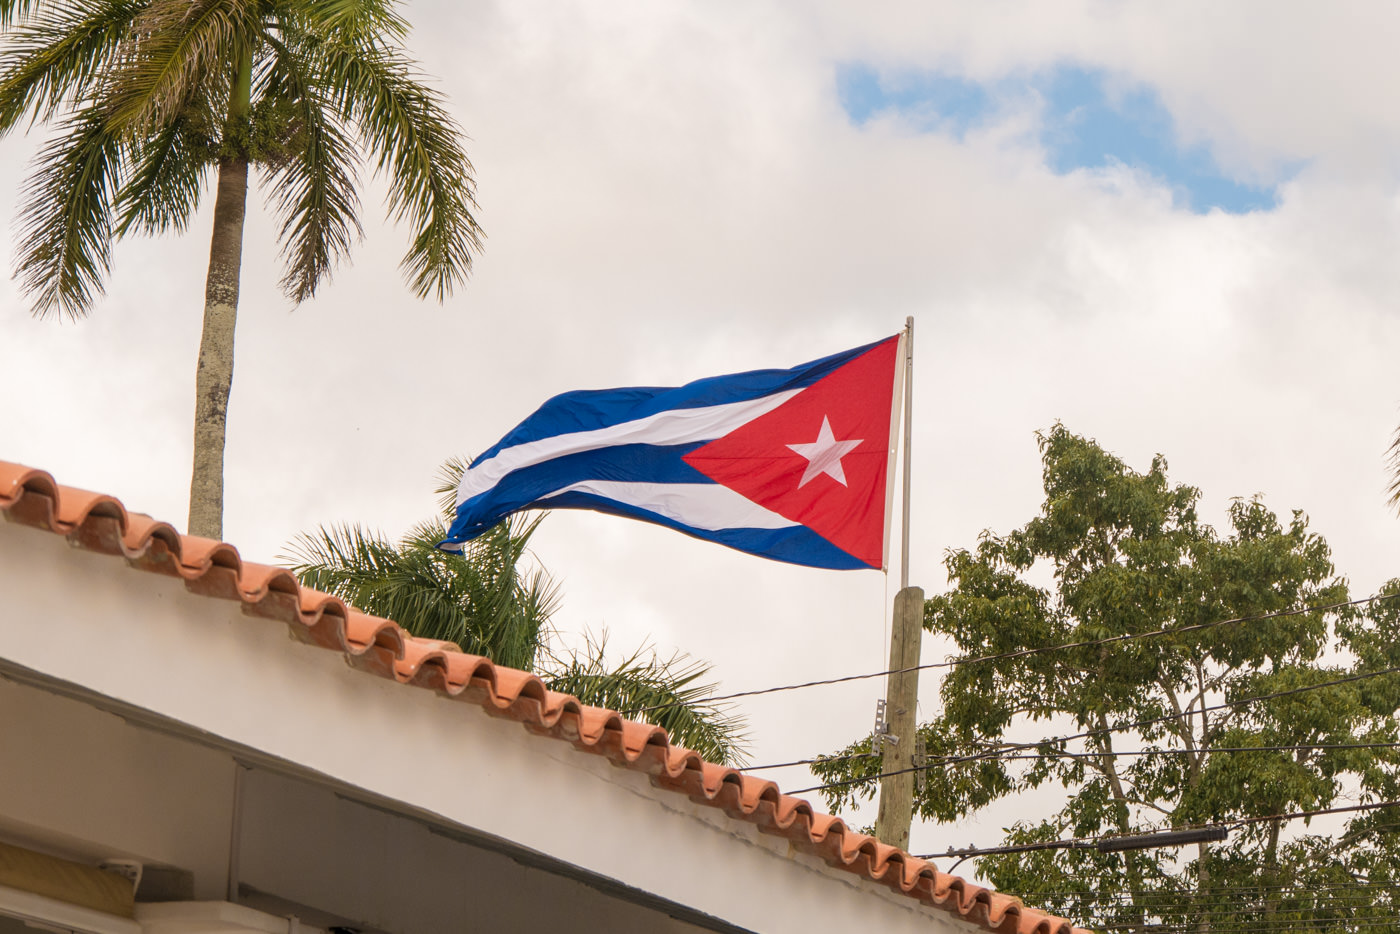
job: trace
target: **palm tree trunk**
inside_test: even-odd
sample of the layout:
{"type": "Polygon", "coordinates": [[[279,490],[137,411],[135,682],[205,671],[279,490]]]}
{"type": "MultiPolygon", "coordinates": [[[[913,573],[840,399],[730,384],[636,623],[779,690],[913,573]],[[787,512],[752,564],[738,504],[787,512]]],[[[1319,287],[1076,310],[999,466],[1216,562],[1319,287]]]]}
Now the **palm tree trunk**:
{"type": "Polygon", "coordinates": [[[247,159],[225,159],[219,165],[213,231],[206,285],[206,296],[197,372],[193,470],[190,493],[189,534],[216,539],[222,538],[223,470],[227,409],[233,373],[234,338],[240,278],[241,254],[248,176],[247,159]]]}
{"type": "MultiPolygon", "coordinates": [[[[220,160],[201,340],[197,369],[193,464],[188,528],[189,534],[216,539],[222,539],[223,467],[228,401],[232,383],[235,333],[249,165],[246,151],[220,160]]],[[[227,138],[242,139],[250,106],[251,51],[243,53],[236,64],[227,138]]]]}

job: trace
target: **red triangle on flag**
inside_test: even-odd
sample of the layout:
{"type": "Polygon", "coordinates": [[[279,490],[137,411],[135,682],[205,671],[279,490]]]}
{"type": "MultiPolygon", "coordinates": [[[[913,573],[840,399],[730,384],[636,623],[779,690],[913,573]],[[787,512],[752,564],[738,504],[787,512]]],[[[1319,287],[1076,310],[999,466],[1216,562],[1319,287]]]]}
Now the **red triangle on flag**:
{"type": "Polygon", "coordinates": [[[899,337],[882,342],[799,393],[784,404],[686,455],[683,459],[706,476],[774,512],[807,527],[847,553],[874,568],[883,567],[887,475],[890,459],[892,403],[899,337]]]}

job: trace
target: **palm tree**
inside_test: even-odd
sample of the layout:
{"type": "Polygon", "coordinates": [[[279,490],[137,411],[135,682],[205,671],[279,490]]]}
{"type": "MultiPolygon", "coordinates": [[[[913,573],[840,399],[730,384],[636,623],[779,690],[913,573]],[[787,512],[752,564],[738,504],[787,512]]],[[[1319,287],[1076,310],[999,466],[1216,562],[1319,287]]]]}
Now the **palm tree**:
{"type": "Polygon", "coordinates": [[[439,95],[419,82],[400,45],[408,29],[393,0],[0,0],[0,135],[25,121],[56,122],[60,132],[42,149],[24,191],[17,273],[37,315],[85,316],[103,290],[113,241],[131,233],[183,232],[197,209],[212,168],[216,195],[198,369],[189,532],[218,539],[222,535],[223,458],[249,169],[260,168],[278,219],[285,270],[281,287],[294,304],[311,298],[362,233],[357,192],[362,158],[388,180],[390,214],[412,228],[412,242],[401,266],[415,294],[443,300],[468,273],[483,236],[474,218],[472,168],[439,95]]]}
{"type": "MultiPolygon", "coordinates": [[[[541,517],[527,520],[516,515],[470,543],[459,553],[446,553],[436,547],[446,536],[446,525],[440,519],[417,526],[396,543],[356,525],[330,526],[301,536],[290,546],[288,559],[302,584],[336,595],[367,612],[397,621],[416,636],[456,642],[465,652],[489,657],[500,664],[537,673],[551,690],[572,694],[583,702],[642,716],[667,729],[671,739],[720,764],[742,761],[743,720],[724,705],[704,701],[714,688],[703,681],[710,667],[679,653],[664,659],[653,650],[641,647],[616,662],[607,661],[606,637],[588,638],[583,652],[557,653],[550,645],[550,617],[557,604],[558,589],[543,568],[524,572],[520,566],[541,517]]],[[[445,465],[441,488],[444,516],[449,516],[464,462],[452,461],[445,465]]]]}

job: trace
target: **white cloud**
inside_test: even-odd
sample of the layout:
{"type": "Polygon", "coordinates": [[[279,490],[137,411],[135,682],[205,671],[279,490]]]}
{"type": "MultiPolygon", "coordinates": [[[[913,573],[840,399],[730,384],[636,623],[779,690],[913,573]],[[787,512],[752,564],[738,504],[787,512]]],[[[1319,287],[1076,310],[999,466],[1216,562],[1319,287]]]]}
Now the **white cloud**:
{"type": "Polygon", "coordinates": [[[826,54],[890,67],[946,69],[984,80],[1069,63],[1104,68],[1157,88],[1174,117],[1186,143],[1207,142],[1225,167],[1249,180],[1273,182],[1290,163],[1320,158],[1339,170],[1387,175],[1395,170],[1394,152],[1400,137],[1400,117],[1379,90],[1400,81],[1400,64],[1389,51],[1400,11],[1366,2],[1316,4],[1257,1],[1226,4],[1137,4],[1082,0],[1050,4],[1023,1],[981,4],[890,3],[874,10],[827,2],[812,24],[826,54]]]}

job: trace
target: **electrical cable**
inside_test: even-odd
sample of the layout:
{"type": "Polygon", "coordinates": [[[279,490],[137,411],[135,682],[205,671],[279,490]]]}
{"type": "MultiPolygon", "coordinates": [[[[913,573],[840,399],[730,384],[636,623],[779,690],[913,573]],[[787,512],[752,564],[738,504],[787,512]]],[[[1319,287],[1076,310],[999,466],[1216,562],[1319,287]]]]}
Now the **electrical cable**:
{"type": "MultiPolygon", "coordinates": [[[[1151,831],[1138,834],[1107,834],[984,848],[973,847],[961,848],[949,848],[948,852],[921,855],[917,858],[928,860],[953,856],[974,857],[980,855],[1003,854],[1062,848],[1078,848],[1126,836],[1150,836],[1151,831]]],[[[1386,801],[1241,818],[1232,820],[1183,826],[1171,831],[1223,829],[1230,830],[1257,823],[1290,820],[1337,814],[1370,811],[1393,807],[1400,807],[1400,800],[1386,801]]]]}
{"type": "MultiPolygon", "coordinates": [[[[1182,896],[1171,902],[1160,902],[1129,900],[1101,902],[1083,905],[1079,912],[1086,914],[1124,908],[1144,909],[1151,914],[1163,909],[1188,913],[1197,920],[1219,917],[1234,917],[1244,907],[1213,909],[1209,907],[1210,901],[1218,899],[1233,899],[1233,904],[1240,906],[1265,898],[1277,898],[1279,902],[1306,903],[1309,909],[1336,911],[1372,907],[1376,905],[1378,893],[1353,895],[1343,898],[1312,899],[1301,895],[1285,896],[1262,895],[1245,897],[1228,890],[1223,890],[1195,900],[1190,896],[1182,896]]],[[[1019,894],[1029,904],[1044,906],[1048,901],[1044,895],[1019,894]]],[[[1394,897],[1400,894],[1392,890],[1388,894],[1394,897]]],[[[1076,902],[1075,898],[1061,901],[1076,902]]],[[[1093,902],[1092,898],[1081,901],[1093,902]]]]}
{"type": "MultiPolygon", "coordinates": [[[[1391,749],[1400,747],[1400,742],[1378,742],[1374,743],[1359,743],[1274,745],[1235,747],[1214,747],[1197,751],[1210,754],[1223,753],[1307,751],[1316,750],[1391,749]]],[[[880,758],[879,753],[855,753],[850,755],[805,759],[765,765],[736,767],[735,771],[748,772],[867,758],[880,758]]],[[[996,755],[996,759],[1004,761],[1050,758],[1102,758],[1105,753],[1057,751],[1047,755],[996,755]]],[[[1143,757],[1156,755],[1193,754],[1193,750],[1181,749],[1115,751],[1107,755],[1114,757],[1143,757]]]]}
{"type": "MultiPolygon", "coordinates": [[[[1266,897],[1258,896],[1244,902],[1236,902],[1237,907],[1210,908],[1210,902],[1218,899],[1235,897],[1237,893],[1225,890],[1200,897],[1206,903],[1161,905],[1130,901],[1105,904],[1102,908],[1111,909],[1136,908],[1152,914],[1163,908],[1190,914],[1197,921],[1215,918],[1237,917],[1240,912],[1254,910],[1248,902],[1266,897]]],[[[1331,900],[1308,903],[1307,910],[1341,911],[1362,909],[1375,906],[1374,898],[1366,896],[1356,896],[1350,899],[1341,901],[1331,900]]],[[[1279,902],[1309,901],[1296,897],[1278,897],[1279,902]]],[[[1037,904],[1035,895],[1022,895],[1030,904],[1037,904]]],[[[1086,906],[1082,911],[1089,914],[1094,910],[1086,906]]],[[[1188,895],[1184,900],[1191,901],[1188,895]]]]}
{"type": "MultiPolygon", "coordinates": [[[[787,793],[794,795],[872,781],[885,777],[919,771],[935,764],[950,764],[996,758],[998,752],[1034,749],[1052,744],[1131,730],[1180,719],[1178,715],[1172,714],[1110,727],[1100,728],[1062,736],[1043,739],[1035,742],[1003,743],[991,749],[961,756],[931,757],[925,764],[863,777],[843,780],[813,786],[787,793]]],[[[1400,672],[1400,665],[1372,672],[1366,672],[1312,685],[1289,689],[1208,706],[1202,706],[1198,712],[1203,713],[1234,708],[1251,703],[1279,698],[1400,672]]]]}
{"type": "Polygon", "coordinates": [[[921,670],[958,667],[962,665],[1032,656],[1060,650],[1095,647],[1157,636],[1182,634],[1221,626],[1323,612],[1400,597],[1400,593],[1380,594],[1331,604],[1298,608],[1254,616],[1234,618],[1095,639],[931,663],[907,667],[805,682],[707,697],[696,701],[672,702],[619,711],[625,718],[679,706],[705,705],[747,697],[869,679],[921,670]]]}
{"type": "MultiPolygon", "coordinates": [[[[1383,928],[1395,930],[1397,923],[1394,917],[1378,917],[1373,916],[1360,918],[1300,919],[1244,920],[1225,929],[1231,934],[1276,934],[1276,932],[1301,931],[1317,932],[1319,923],[1338,926],[1327,928],[1338,932],[1348,932],[1360,929],[1383,928]]],[[[1199,922],[1184,922],[1161,924],[1150,922],[1144,924],[1134,921],[1123,921],[1111,925],[1093,924],[1093,929],[1105,932],[1130,932],[1134,934],[1199,934],[1201,928],[1199,922]]]]}
{"type": "MultiPolygon", "coordinates": [[[[1306,884],[1277,884],[1257,883],[1246,885],[1229,885],[1222,887],[1222,892],[1209,893],[1213,895],[1223,894],[1224,890],[1236,894],[1262,893],[1289,896],[1304,893],[1362,890],[1392,890],[1400,893],[1400,882],[1374,882],[1353,880],[1345,882],[1306,884]]],[[[1100,891],[1088,889],[1062,889],[1058,890],[1041,890],[1017,893],[1025,899],[1088,898],[1098,900],[1133,900],[1150,897],[1173,898],[1184,898],[1197,897],[1197,893],[1175,890],[1116,889],[1109,891],[1100,891]]]]}
{"type": "MultiPolygon", "coordinates": [[[[1162,917],[1149,909],[1145,912],[1138,911],[1138,906],[1124,906],[1126,910],[1110,916],[1114,921],[1094,920],[1085,925],[1102,934],[1119,930],[1140,934],[1151,932],[1200,931],[1207,922],[1214,924],[1206,930],[1223,930],[1235,934],[1255,932],[1292,930],[1290,925],[1302,924],[1307,931],[1318,932],[1320,922],[1328,924],[1322,930],[1332,932],[1350,931],[1357,922],[1383,921],[1396,926],[1395,908],[1389,905],[1372,907],[1361,905],[1298,908],[1290,906],[1277,906],[1276,910],[1280,916],[1270,919],[1262,905],[1254,905],[1216,913],[1180,908],[1165,914],[1177,916],[1175,921],[1149,921],[1145,925],[1130,919],[1133,913],[1144,913],[1149,917],[1162,917]],[[1289,917],[1298,912],[1313,914],[1313,919],[1289,917]]],[[[1087,913],[1070,909],[1067,913],[1083,917],[1087,913]]],[[[1360,928],[1377,925],[1360,924],[1360,928]]]]}
{"type": "MultiPolygon", "coordinates": [[[[1088,922],[1093,930],[1104,932],[1124,931],[1133,934],[1184,934],[1202,931],[1202,922],[1214,920],[1220,926],[1213,929],[1236,934],[1260,934],[1298,930],[1338,932],[1349,932],[1356,929],[1387,927],[1394,932],[1398,926],[1393,907],[1385,906],[1369,912],[1354,907],[1348,910],[1349,916],[1338,917],[1290,918],[1286,917],[1270,918],[1257,917],[1264,909],[1260,907],[1248,909],[1248,914],[1256,917],[1245,917],[1227,912],[1219,916],[1193,915],[1191,920],[1160,922],[1144,922],[1128,919],[1107,922],[1088,922]]],[[[1332,914],[1324,909],[1313,909],[1314,913],[1332,914]]]]}
{"type": "MultiPolygon", "coordinates": [[[[1109,931],[1124,927],[1137,931],[1169,930],[1178,925],[1184,930],[1200,930],[1203,923],[1230,924],[1229,931],[1270,930],[1269,925],[1282,925],[1297,919],[1279,918],[1269,920],[1259,917],[1266,909],[1256,901],[1218,910],[1203,909],[1200,905],[1155,905],[1126,902],[1099,907],[1057,907],[1051,909],[1076,915],[1084,919],[1094,919],[1087,926],[1100,931],[1109,931]],[[1149,923],[1148,927],[1139,927],[1137,922],[1122,920],[1129,912],[1152,916],[1175,915],[1182,920],[1149,923]],[[1250,923],[1251,927],[1234,927],[1239,923],[1250,923]],[[1107,921],[1104,916],[1120,920],[1107,921]]],[[[1384,903],[1362,900],[1342,903],[1281,898],[1275,909],[1287,913],[1304,912],[1333,921],[1346,923],[1384,918],[1388,923],[1395,924],[1396,908],[1393,900],[1384,903]]],[[[1025,896],[1030,904],[1045,905],[1034,901],[1034,896],[1025,896]]],[[[1229,898],[1229,892],[1221,892],[1216,897],[1229,898]]]]}
{"type": "MultiPolygon", "coordinates": [[[[1145,914],[1150,917],[1175,916],[1180,920],[1166,921],[1166,924],[1189,924],[1197,926],[1205,921],[1225,922],[1245,919],[1260,922],[1261,907],[1257,901],[1211,911],[1199,903],[1186,902],[1181,905],[1152,905],[1148,903],[1120,902],[1099,906],[1069,904],[1051,907],[1052,911],[1074,914],[1082,919],[1099,919],[1088,926],[1099,931],[1112,930],[1114,924],[1128,921],[1106,921],[1105,917],[1122,917],[1130,912],[1145,914]]],[[[1284,899],[1278,907],[1288,913],[1305,912],[1316,914],[1329,914],[1336,920],[1367,920],[1373,917],[1385,917],[1394,923],[1397,914],[1394,903],[1378,903],[1360,899],[1349,902],[1313,902],[1307,899],[1284,899]]],[[[1029,904],[1044,908],[1047,902],[1036,902],[1035,896],[1023,896],[1029,904]]],[[[1228,892],[1222,892],[1214,898],[1231,899],[1228,892]]]]}
{"type": "MultiPolygon", "coordinates": [[[[1200,931],[1202,923],[1215,922],[1234,934],[1252,931],[1287,930],[1287,925],[1298,923],[1309,925],[1309,930],[1317,931],[1315,925],[1321,920],[1348,925],[1342,928],[1327,928],[1327,930],[1349,930],[1353,922],[1382,921],[1395,925],[1395,906],[1356,904],[1335,906],[1326,904],[1312,905],[1302,908],[1295,906],[1276,906],[1276,910],[1289,913],[1302,911],[1324,917],[1308,919],[1283,917],[1270,919],[1258,916],[1266,910],[1258,905],[1213,911],[1183,906],[1174,908],[1183,920],[1148,922],[1145,926],[1134,920],[1127,920],[1122,917],[1131,911],[1152,916],[1157,914],[1153,907],[1124,903],[1111,917],[1118,919],[1113,921],[1099,920],[1089,922],[1089,926],[1098,931],[1128,930],[1138,932],[1185,930],[1200,931]]],[[[1081,910],[1075,914],[1094,916],[1093,910],[1081,910]]]]}
{"type": "MultiPolygon", "coordinates": [[[[1237,904],[1227,908],[1215,907],[1221,900],[1242,899],[1246,902],[1269,898],[1291,904],[1289,909],[1331,913],[1372,908],[1393,913],[1400,900],[1400,884],[1393,882],[1376,882],[1352,880],[1345,882],[1302,884],[1272,884],[1226,885],[1205,894],[1175,890],[1091,890],[1087,889],[1023,891],[1016,893],[1028,904],[1091,902],[1080,907],[1079,914],[1090,915],[1133,908],[1150,914],[1167,907],[1189,913],[1191,922],[1178,922],[1198,931],[1200,922],[1220,918],[1230,920],[1238,918],[1241,910],[1253,910],[1237,904]],[[1378,906],[1378,896],[1388,896],[1390,905],[1378,906]],[[1199,899],[1207,900],[1205,905],[1191,904],[1199,899]]],[[[1101,930],[1111,927],[1100,921],[1091,926],[1101,930]]]]}
{"type": "MultiPolygon", "coordinates": [[[[1274,929],[1266,925],[1281,925],[1299,921],[1316,925],[1317,919],[1309,921],[1286,917],[1270,919],[1258,917],[1265,912],[1263,906],[1253,905],[1215,911],[1202,910],[1198,907],[1173,906],[1170,912],[1159,913],[1153,907],[1126,903],[1110,916],[1119,920],[1105,921],[1102,915],[1088,926],[1101,932],[1125,928],[1135,931],[1166,931],[1178,926],[1199,931],[1203,922],[1215,922],[1231,932],[1274,929]],[[1160,917],[1162,913],[1177,915],[1181,920],[1149,922],[1140,927],[1138,922],[1122,919],[1131,912],[1160,917]],[[1235,927],[1236,924],[1265,925],[1261,927],[1235,927]]],[[[1349,904],[1341,905],[1276,906],[1283,913],[1306,912],[1330,917],[1325,920],[1343,923],[1384,919],[1395,925],[1395,907],[1388,905],[1349,904]]],[[[1069,910],[1069,914],[1092,917],[1096,914],[1090,909],[1069,910]]]]}
{"type": "MultiPolygon", "coordinates": [[[[1198,903],[1158,905],[1128,901],[1101,905],[1098,914],[1106,910],[1136,909],[1149,914],[1158,914],[1163,909],[1189,916],[1197,923],[1205,920],[1238,918],[1241,914],[1258,910],[1257,905],[1252,905],[1247,902],[1237,903],[1236,907],[1210,908],[1208,900],[1205,905],[1198,903]]],[[[1363,911],[1369,908],[1379,908],[1374,899],[1358,897],[1353,899],[1339,902],[1334,900],[1313,902],[1305,899],[1291,898],[1279,898],[1280,902],[1306,902],[1304,910],[1333,913],[1363,911]]],[[[1204,898],[1214,899],[1231,898],[1234,893],[1223,891],[1204,898]]],[[[1023,895],[1029,904],[1045,905],[1044,900],[1036,901],[1036,896],[1023,895]]],[[[1094,907],[1085,906],[1079,909],[1080,914],[1096,914],[1094,907]]],[[[1290,906],[1287,910],[1294,911],[1301,910],[1296,906],[1290,906]]],[[[1395,908],[1387,906],[1386,910],[1393,914],[1395,908]]]]}
{"type": "Polygon", "coordinates": [[[1250,911],[1251,918],[1228,914],[1218,919],[1204,918],[1200,921],[1186,921],[1162,923],[1127,920],[1107,924],[1100,922],[1085,922],[1092,930],[1108,934],[1200,934],[1203,929],[1203,922],[1214,920],[1217,926],[1204,929],[1235,934],[1288,934],[1292,932],[1307,932],[1317,934],[1321,931],[1349,934],[1354,931],[1381,929],[1393,932],[1398,928],[1392,909],[1342,917],[1306,918],[1278,918],[1266,920],[1257,916],[1263,912],[1261,908],[1250,911]]]}

